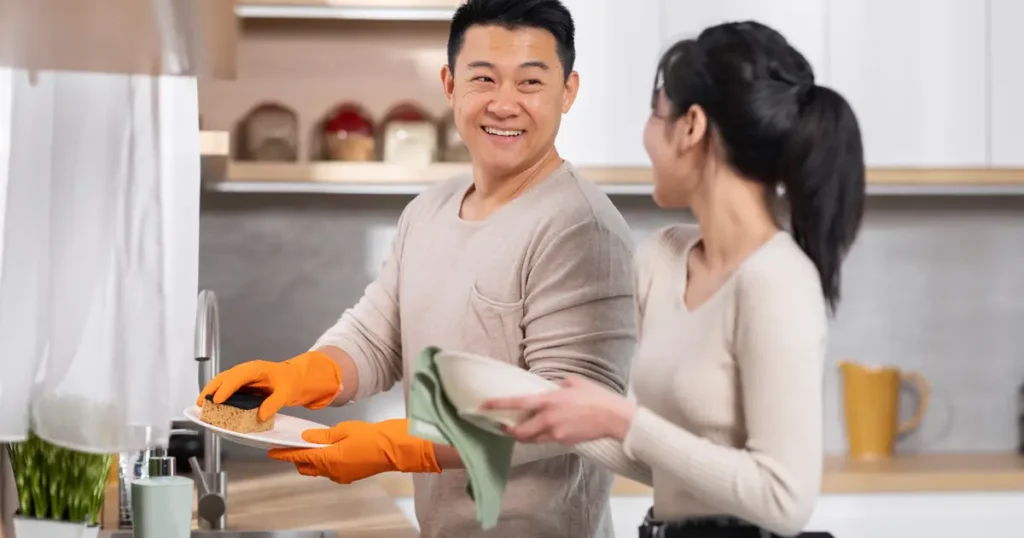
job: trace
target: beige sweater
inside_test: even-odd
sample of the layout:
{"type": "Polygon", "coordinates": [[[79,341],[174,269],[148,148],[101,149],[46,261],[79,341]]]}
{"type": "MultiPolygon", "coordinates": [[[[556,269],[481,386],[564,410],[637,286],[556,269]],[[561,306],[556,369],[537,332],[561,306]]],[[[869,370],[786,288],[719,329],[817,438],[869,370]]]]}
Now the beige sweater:
{"type": "Polygon", "coordinates": [[[750,256],[709,300],[692,311],[683,304],[688,253],[700,236],[695,226],[674,226],[661,231],[637,259],[637,296],[640,342],[632,373],[632,388],[639,407],[623,445],[624,455],[616,471],[653,486],[655,518],[665,520],[704,515],[731,515],[783,535],[799,534],[810,517],[820,488],[823,458],[822,405],[823,365],[827,332],[826,308],[816,269],[789,234],[781,232],[750,256]]]}
{"type": "MultiPolygon", "coordinates": [[[[632,240],[626,223],[607,197],[566,162],[559,170],[483,221],[463,221],[459,216],[461,201],[472,180],[463,176],[432,188],[412,201],[402,214],[391,254],[378,278],[367,287],[361,300],[321,337],[314,347],[330,345],[344,349],[355,361],[359,375],[358,400],[388,389],[402,378],[422,348],[432,345],[495,357],[553,379],[579,373],[623,393],[636,342],[632,240]]],[[[519,445],[516,449],[498,527],[487,533],[486,537],[582,538],[613,536],[608,506],[612,476],[607,470],[556,446],[519,445]]],[[[483,536],[467,491],[466,472],[451,469],[439,475],[414,476],[416,512],[424,538],[483,536]]],[[[410,379],[403,378],[407,394],[410,379]]]]}

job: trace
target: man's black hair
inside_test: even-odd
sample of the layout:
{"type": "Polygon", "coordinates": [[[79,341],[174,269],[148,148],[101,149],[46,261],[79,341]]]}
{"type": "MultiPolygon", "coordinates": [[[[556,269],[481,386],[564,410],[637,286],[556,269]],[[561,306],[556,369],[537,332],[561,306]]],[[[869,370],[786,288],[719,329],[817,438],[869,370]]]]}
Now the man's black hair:
{"type": "Polygon", "coordinates": [[[566,80],[573,69],[575,58],[574,34],[575,30],[573,19],[567,8],[558,0],[469,0],[456,10],[451,22],[447,51],[449,68],[454,72],[455,60],[462,48],[467,30],[473,26],[497,26],[512,30],[520,28],[533,28],[545,30],[552,34],[556,41],[558,54],[566,80]]]}

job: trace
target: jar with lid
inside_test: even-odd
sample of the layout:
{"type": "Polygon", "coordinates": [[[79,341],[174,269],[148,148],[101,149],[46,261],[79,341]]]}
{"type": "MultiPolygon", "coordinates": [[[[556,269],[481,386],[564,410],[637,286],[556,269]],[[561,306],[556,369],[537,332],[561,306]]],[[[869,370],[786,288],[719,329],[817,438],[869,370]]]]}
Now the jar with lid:
{"type": "Polygon", "coordinates": [[[437,160],[438,146],[438,127],[422,107],[410,102],[403,102],[393,107],[386,116],[385,121],[383,141],[385,162],[414,166],[425,166],[437,160]]]}
{"type": "Polygon", "coordinates": [[[443,142],[443,159],[448,162],[471,162],[470,154],[465,143],[461,138],[454,121],[454,113],[449,111],[442,121],[441,130],[443,142]]]}
{"type": "Polygon", "coordinates": [[[253,108],[240,123],[238,131],[238,156],[241,160],[262,161],[281,161],[289,162],[297,160],[298,136],[298,120],[294,111],[278,103],[265,103],[253,108]]]}
{"type": "Polygon", "coordinates": [[[376,145],[374,135],[374,125],[368,114],[360,106],[353,103],[346,103],[338,107],[324,120],[322,135],[324,157],[329,160],[340,161],[356,161],[361,162],[376,160],[376,145]]]}

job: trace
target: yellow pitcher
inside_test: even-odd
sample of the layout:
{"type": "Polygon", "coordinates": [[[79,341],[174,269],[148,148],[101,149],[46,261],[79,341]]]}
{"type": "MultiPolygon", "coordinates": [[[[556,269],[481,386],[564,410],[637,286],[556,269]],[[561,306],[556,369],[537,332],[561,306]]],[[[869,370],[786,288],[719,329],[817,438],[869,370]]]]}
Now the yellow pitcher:
{"type": "Polygon", "coordinates": [[[839,368],[842,378],[844,414],[850,457],[860,460],[871,460],[884,459],[892,456],[897,438],[918,428],[927,412],[930,394],[930,385],[920,373],[904,372],[894,367],[869,366],[847,361],[839,361],[839,368]],[[900,393],[903,388],[913,390],[917,397],[917,408],[913,416],[903,422],[899,421],[899,407],[900,393]]]}

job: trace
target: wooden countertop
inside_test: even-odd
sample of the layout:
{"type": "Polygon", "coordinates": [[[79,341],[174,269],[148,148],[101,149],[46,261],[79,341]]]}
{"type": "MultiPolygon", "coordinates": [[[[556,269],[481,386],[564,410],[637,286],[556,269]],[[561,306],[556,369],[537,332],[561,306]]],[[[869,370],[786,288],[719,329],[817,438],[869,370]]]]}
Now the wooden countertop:
{"type": "Polygon", "coordinates": [[[1024,456],[1010,453],[986,453],[950,454],[937,453],[899,456],[887,461],[871,462],[851,462],[844,456],[834,456],[826,459],[823,489],[826,493],[936,492],[997,491],[1024,491],[1024,456]]]}
{"type": "MultiPolygon", "coordinates": [[[[226,461],[223,466],[229,474],[228,507],[229,528],[235,530],[332,530],[347,538],[415,538],[418,532],[396,505],[395,498],[412,496],[411,475],[388,473],[347,486],[339,485],[322,478],[299,476],[291,465],[268,460],[226,461]]],[[[841,455],[826,457],[822,489],[825,494],[849,494],[995,491],[1024,491],[1024,456],[1007,453],[971,453],[967,454],[929,454],[901,455],[887,461],[871,462],[854,462],[841,455]]],[[[619,477],[612,488],[614,496],[642,496],[651,494],[650,487],[619,477]]]]}
{"type": "MultiPolygon", "coordinates": [[[[827,456],[825,464],[822,491],[827,494],[858,494],[908,492],[1024,491],[1024,456],[1005,453],[990,454],[976,453],[972,454],[928,454],[902,455],[885,462],[851,462],[844,456],[827,456]]],[[[412,495],[412,480],[406,475],[391,473],[379,476],[374,480],[392,497],[407,497],[412,495]]],[[[614,482],[612,494],[620,496],[651,495],[651,487],[620,477],[614,482]]]]}
{"type": "Polygon", "coordinates": [[[397,506],[394,500],[377,481],[368,480],[349,485],[336,484],[325,478],[306,477],[298,474],[293,465],[274,461],[226,461],[223,466],[228,475],[228,526],[232,529],[249,529],[332,530],[347,538],[412,538],[420,535],[397,506]]]}
{"type": "MultiPolygon", "coordinates": [[[[222,466],[228,475],[227,508],[228,530],[309,530],[332,531],[345,538],[415,538],[420,534],[400,510],[393,497],[373,478],[349,485],[339,485],[325,478],[306,477],[297,473],[293,465],[271,460],[253,460],[249,461],[225,461],[222,466]]],[[[99,538],[108,538],[113,530],[104,529],[99,538]]],[[[116,514],[116,483],[113,487],[114,513],[116,514]]]]}

